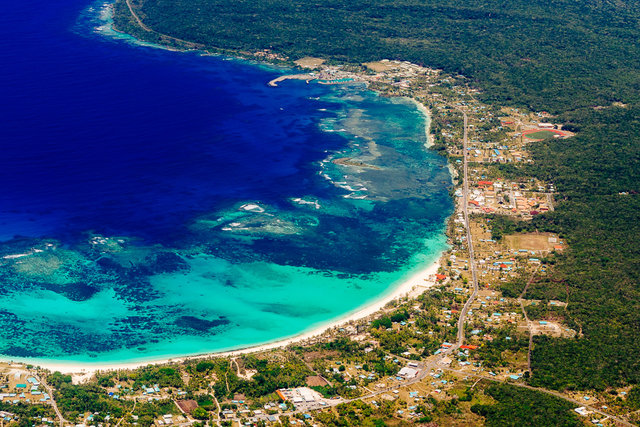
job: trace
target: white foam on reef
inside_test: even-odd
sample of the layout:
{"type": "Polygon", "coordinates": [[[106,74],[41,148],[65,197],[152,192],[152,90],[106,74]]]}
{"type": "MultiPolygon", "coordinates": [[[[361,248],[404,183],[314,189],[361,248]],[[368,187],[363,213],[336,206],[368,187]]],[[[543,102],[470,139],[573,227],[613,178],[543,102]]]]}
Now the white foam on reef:
{"type": "Polygon", "coordinates": [[[32,255],[32,253],[21,253],[23,254],[19,254],[7,255],[2,258],[4,259],[15,259],[32,255]]]}
{"type": "Polygon", "coordinates": [[[77,21],[74,26],[74,32],[82,36],[86,36],[88,31],[92,33],[112,39],[123,41],[131,45],[170,51],[180,51],[178,49],[168,46],[140,40],[131,35],[119,31],[114,28],[113,15],[114,1],[104,2],[97,1],[82,11],[77,21]]]}
{"type": "Polygon", "coordinates": [[[332,178],[327,174],[321,171],[320,171],[317,173],[325,179],[331,182],[332,182],[332,178]]]}
{"type": "Polygon", "coordinates": [[[341,196],[343,197],[343,198],[359,200],[362,200],[367,198],[367,195],[359,195],[361,194],[356,195],[356,193],[349,193],[351,194],[341,196]]]}
{"type": "MultiPolygon", "coordinates": [[[[348,184],[347,182],[342,181],[340,182],[334,182],[334,186],[335,185],[340,188],[353,192],[358,192],[365,191],[369,190],[366,187],[362,186],[358,187],[360,188],[355,188],[348,184]]],[[[355,184],[353,185],[357,185],[359,184],[355,184]]]]}
{"type": "Polygon", "coordinates": [[[264,211],[266,210],[257,204],[253,203],[249,203],[241,206],[240,209],[243,210],[251,212],[261,213],[266,212],[264,211]]]}
{"type": "Polygon", "coordinates": [[[300,205],[311,205],[315,207],[315,209],[319,209],[322,207],[321,206],[317,200],[309,201],[305,200],[301,198],[292,198],[291,201],[300,205]]]}

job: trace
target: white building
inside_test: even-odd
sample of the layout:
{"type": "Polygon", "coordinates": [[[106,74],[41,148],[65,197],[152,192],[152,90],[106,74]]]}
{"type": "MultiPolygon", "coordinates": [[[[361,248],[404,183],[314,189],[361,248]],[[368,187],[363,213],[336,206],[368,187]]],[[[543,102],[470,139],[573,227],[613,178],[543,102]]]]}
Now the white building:
{"type": "Polygon", "coordinates": [[[399,371],[398,376],[408,379],[411,379],[416,377],[419,371],[413,368],[409,367],[404,367],[399,371]]]}

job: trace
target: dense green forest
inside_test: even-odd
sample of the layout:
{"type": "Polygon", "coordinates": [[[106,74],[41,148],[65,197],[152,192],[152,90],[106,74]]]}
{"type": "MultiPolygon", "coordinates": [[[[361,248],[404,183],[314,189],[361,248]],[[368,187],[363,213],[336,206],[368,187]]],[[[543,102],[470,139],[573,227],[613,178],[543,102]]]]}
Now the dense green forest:
{"type": "MultiPolygon", "coordinates": [[[[493,238],[500,238],[503,234],[536,229],[543,231],[555,231],[568,238],[571,250],[554,258],[554,277],[530,284],[527,297],[547,300],[560,299],[569,303],[564,318],[569,326],[583,333],[584,339],[561,339],[537,338],[532,360],[533,375],[530,384],[558,389],[605,389],[611,386],[640,383],[640,357],[635,349],[640,348],[640,248],[635,239],[640,233],[640,108],[634,104],[623,108],[613,108],[602,111],[586,110],[564,113],[560,118],[573,123],[580,123],[581,132],[569,140],[539,142],[531,146],[535,163],[515,172],[556,183],[563,198],[555,212],[536,217],[532,223],[517,222],[503,217],[493,218],[493,238]]],[[[506,295],[514,297],[520,295],[525,283],[503,285],[506,295]]]]}
{"type": "MultiPolygon", "coordinates": [[[[356,62],[386,58],[406,60],[470,76],[485,90],[488,97],[502,103],[524,104],[538,110],[562,111],[579,107],[609,104],[613,101],[631,102],[637,100],[640,86],[640,46],[638,42],[640,6],[635,0],[614,2],[577,0],[527,1],[475,0],[461,3],[454,0],[203,0],[130,0],[147,26],[158,32],[212,47],[252,51],[269,48],[294,58],[311,55],[356,62]]],[[[116,24],[129,32],[127,5],[119,0],[116,24]]]]}
{"type": "Polygon", "coordinates": [[[637,351],[640,346],[640,247],[637,242],[640,231],[640,160],[640,111],[636,106],[623,109],[615,109],[596,115],[585,115],[580,119],[585,128],[579,135],[562,143],[550,142],[533,146],[536,164],[532,169],[539,177],[555,180],[565,200],[554,213],[539,218],[539,227],[558,230],[567,236],[571,250],[559,259],[554,270],[556,281],[562,281],[565,286],[558,287],[560,299],[569,301],[568,312],[572,326],[584,334],[584,339],[564,340],[541,339],[537,341],[532,361],[533,370],[532,385],[541,385],[555,388],[591,388],[604,389],[609,386],[640,382],[640,357],[637,351]]]}
{"type": "MultiPolygon", "coordinates": [[[[254,50],[267,48],[294,58],[310,55],[351,62],[388,58],[406,60],[470,77],[472,84],[482,89],[482,100],[495,105],[513,105],[551,112],[578,134],[569,140],[549,140],[532,145],[535,164],[508,172],[538,177],[556,185],[560,202],[555,212],[537,217],[531,227],[559,232],[567,239],[570,251],[558,258],[554,269],[557,297],[568,301],[566,320],[583,334],[578,339],[537,339],[533,354],[532,385],[556,388],[597,388],[640,383],[640,245],[640,119],[640,3],[635,1],[565,0],[472,0],[462,3],[452,0],[237,0],[133,0],[133,6],[146,25],[158,32],[148,32],[135,26],[124,0],[117,0],[115,22],[119,28],[143,38],[159,40],[159,32],[204,45],[211,49],[254,50]]],[[[512,225],[502,223],[502,231],[507,232],[512,225]]]]}
{"type": "Polygon", "coordinates": [[[498,402],[494,405],[485,405],[477,404],[471,407],[472,411],[485,417],[487,426],[498,426],[502,427],[509,426],[538,426],[542,427],[559,426],[581,426],[585,424],[570,410],[575,406],[560,399],[536,391],[514,387],[509,385],[490,385],[484,392],[498,402]]]}

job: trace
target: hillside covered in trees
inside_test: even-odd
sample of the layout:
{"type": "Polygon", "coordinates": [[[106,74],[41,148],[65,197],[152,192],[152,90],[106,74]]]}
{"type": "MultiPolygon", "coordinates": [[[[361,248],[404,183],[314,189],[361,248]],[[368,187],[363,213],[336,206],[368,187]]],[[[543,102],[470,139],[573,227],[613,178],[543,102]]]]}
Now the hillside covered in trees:
{"type": "MultiPolygon", "coordinates": [[[[472,77],[491,99],[504,103],[523,104],[535,110],[545,109],[559,111],[596,105],[608,105],[613,101],[631,102],[638,99],[637,91],[640,86],[640,47],[638,43],[640,6],[637,2],[627,1],[614,2],[583,0],[526,1],[476,0],[462,3],[452,0],[326,0],[280,0],[240,1],[216,0],[130,0],[133,6],[147,26],[160,33],[212,47],[249,51],[269,48],[294,58],[310,55],[355,62],[384,59],[400,59],[472,77]]],[[[128,31],[126,5],[120,0],[117,25],[128,31]]]]}
{"type": "Polygon", "coordinates": [[[123,0],[117,0],[116,25],[123,30],[148,40],[159,40],[158,32],[196,43],[212,49],[254,51],[267,48],[295,59],[309,55],[348,62],[360,62],[385,58],[405,60],[469,77],[485,102],[549,111],[578,134],[570,140],[540,142],[532,145],[535,164],[520,172],[555,183],[561,202],[554,213],[536,218],[535,225],[542,229],[558,232],[565,237],[571,250],[557,261],[556,276],[570,293],[568,311],[572,326],[582,331],[582,339],[538,339],[533,353],[531,385],[562,389],[604,388],[640,382],[640,246],[637,241],[640,231],[640,3],[634,1],[564,0],[473,0],[461,3],[453,0],[236,0],[135,0],[131,3],[144,23],[158,33],[146,31],[137,26],[123,0]]]}

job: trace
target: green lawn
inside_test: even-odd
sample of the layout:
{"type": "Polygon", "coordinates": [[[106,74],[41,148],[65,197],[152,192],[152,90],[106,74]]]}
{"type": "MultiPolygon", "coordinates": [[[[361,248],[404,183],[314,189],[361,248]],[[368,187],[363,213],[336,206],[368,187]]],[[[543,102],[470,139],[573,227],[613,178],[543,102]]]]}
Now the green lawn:
{"type": "Polygon", "coordinates": [[[546,130],[543,130],[539,131],[523,135],[527,138],[538,140],[551,138],[558,134],[554,132],[546,130]]]}

